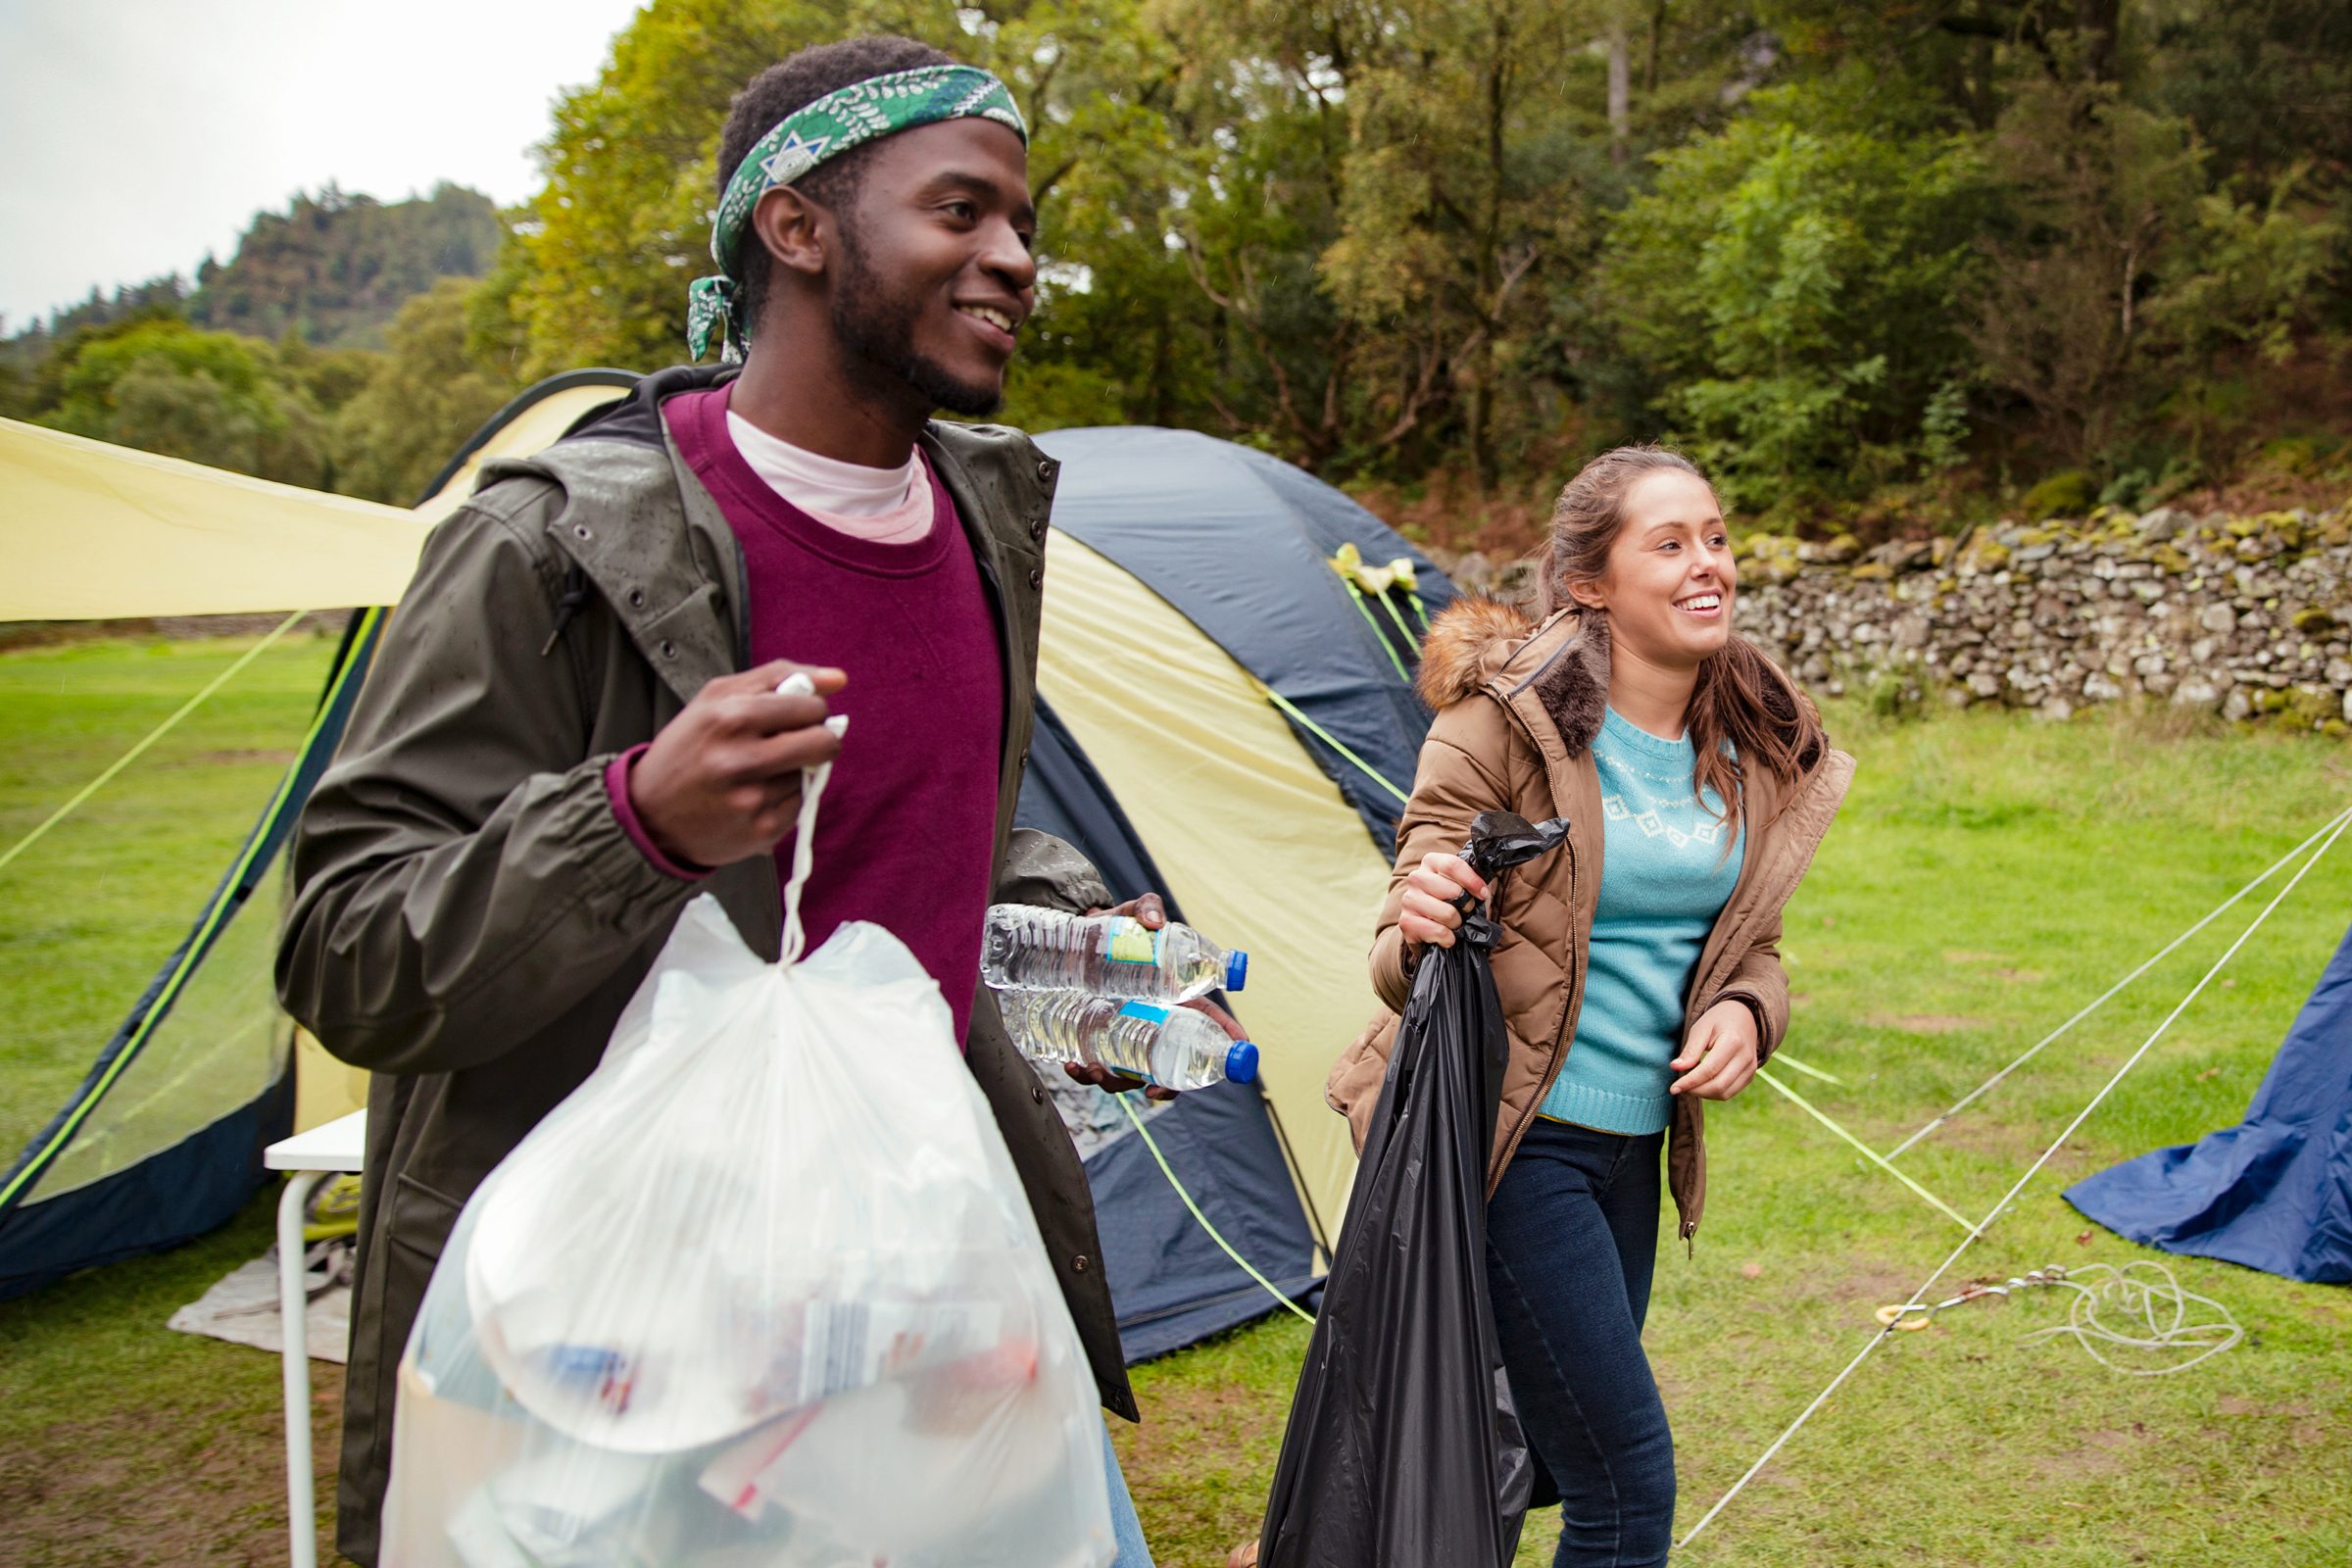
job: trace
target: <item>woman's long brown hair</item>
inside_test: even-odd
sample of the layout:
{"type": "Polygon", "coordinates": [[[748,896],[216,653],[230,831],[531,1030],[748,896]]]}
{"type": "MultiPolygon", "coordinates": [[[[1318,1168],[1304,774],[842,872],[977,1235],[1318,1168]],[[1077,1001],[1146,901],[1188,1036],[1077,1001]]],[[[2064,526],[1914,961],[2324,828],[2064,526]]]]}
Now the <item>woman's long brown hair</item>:
{"type": "MultiPolygon", "coordinates": [[[[1828,744],[1818,712],[1753,643],[1734,631],[1724,648],[1701,662],[1684,721],[1695,754],[1693,785],[1701,800],[1711,788],[1722,802],[1727,826],[1738,808],[1742,767],[1758,765],[1788,786],[1812,768],[1828,744]]],[[[1537,561],[1538,604],[1542,617],[1574,604],[1568,584],[1600,578],[1624,520],[1624,500],[1636,481],[1651,473],[1670,469],[1708,481],[1696,466],[1679,453],[1654,445],[1619,447],[1592,460],[1564,487],[1553,509],[1549,535],[1537,561]]]]}

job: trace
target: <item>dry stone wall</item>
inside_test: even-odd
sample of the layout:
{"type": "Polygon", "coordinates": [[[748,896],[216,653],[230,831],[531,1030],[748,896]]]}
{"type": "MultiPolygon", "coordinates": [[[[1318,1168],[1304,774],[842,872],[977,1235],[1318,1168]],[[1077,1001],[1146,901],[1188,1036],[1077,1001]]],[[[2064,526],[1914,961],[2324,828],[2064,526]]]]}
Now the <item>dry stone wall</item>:
{"type": "MultiPolygon", "coordinates": [[[[1802,543],[1767,534],[1742,539],[1737,624],[1816,692],[1888,691],[1955,706],[2005,705],[2063,719],[2085,706],[2140,697],[2245,718],[2352,734],[2352,503],[2328,514],[2294,511],[2241,517],[2160,509],[2138,516],[2109,511],[2082,522],[1985,525],[1959,540],[1900,541],[1865,552],[1851,537],[1802,543]]],[[[1508,596],[1526,591],[1523,567],[1496,569],[1475,554],[1455,563],[1456,581],[1508,596]]]]}

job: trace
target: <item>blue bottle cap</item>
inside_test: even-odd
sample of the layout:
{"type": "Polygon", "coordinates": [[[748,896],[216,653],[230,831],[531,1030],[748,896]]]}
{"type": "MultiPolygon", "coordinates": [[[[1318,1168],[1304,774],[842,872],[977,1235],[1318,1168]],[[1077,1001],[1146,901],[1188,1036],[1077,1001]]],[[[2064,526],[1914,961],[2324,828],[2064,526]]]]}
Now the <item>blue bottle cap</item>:
{"type": "Polygon", "coordinates": [[[1227,954],[1226,964],[1226,977],[1223,989],[1229,992],[1238,992],[1246,987],[1249,957],[1247,951],[1235,950],[1227,954]]]}
{"type": "Polygon", "coordinates": [[[1226,1078],[1231,1082],[1250,1083],[1256,1079],[1258,1068],[1258,1050],[1251,1042],[1242,1041],[1230,1047],[1226,1060],[1226,1078]]]}

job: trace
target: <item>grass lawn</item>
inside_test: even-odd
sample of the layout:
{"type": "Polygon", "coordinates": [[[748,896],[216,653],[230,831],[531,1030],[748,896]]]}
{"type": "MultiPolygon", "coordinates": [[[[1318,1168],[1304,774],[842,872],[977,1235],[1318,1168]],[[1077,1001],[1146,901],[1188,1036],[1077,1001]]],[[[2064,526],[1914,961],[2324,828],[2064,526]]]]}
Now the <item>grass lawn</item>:
{"type": "MultiPolygon", "coordinates": [[[[1980,713],[1881,728],[1839,711],[1832,722],[1863,763],[1855,794],[1788,915],[1786,951],[1798,1003],[1790,1054],[1842,1080],[1786,1079],[1882,1151],[1980,1082],[2352,801],[2352,749],[2308,739],[2173,732],[2159,722],[2099,714],[2061,727],[1980,713]]],[[[1927,1332],[1890,1339],[1678,1562],[1700,1564],[1958,1562],[2342,1563],[2352,1551],[2352,1295],[2193,1259],[2168,1259],[2186,1286],[2224,1301],[2249,1332],[2246,1344],[2175,1378],[2110,1374],[2066,1342],[2020,1348],[2016,1335],[2064,1316],[2054,1293],[1959,1307],[1927,1332]]],[[[283,1561],[276,1366],[270,1357],[164,1331],[164,1318],[269,1241],[267,1194],[225,1231],[172,1255],[76,1277],[0,1312],[0,1565],[283,1561]]],[[[1962,1232],[1761,1086],[1711,1114],[1709,1209],[1692,1257],[1663,1247],[1648,1341],[1677,1426],[1685,1532],[1866,1341],[1873,1306],[1905,1298],[1962,1232]]],[[[231,853],[310,711],[329,650],[283,646],[0,878],[0,990],[16,1004],[0,1047],[0,1140],[19,1144],[56,1108],[231,853]]],[[[2352,911],[2352,841],[2330,853],[1956,1270],[1955,1279],[2151,1255],[2083,1221],[2056,1196],[2069,1181],[2119,1158],[2234,1122],[2352,911]]],[[[1137,1369],[1148,1423],[1115,1434],[1158,1560],[1169,1568],[1210,1568],[1255,1524],[1307,1330],[1285,1316],[1137,1369]]],[[[0,655],[0,852],[247,645],[118,643],[0,655]]],[[[1995,1200],[2263,906],[2244,903],[1901,1163],[1954,1207],[1976,1214],[1995,1200]]],[[[1546,1561],[1550,1522],[1536,1520],[1520,1561],[1546,1561]]],[[[326,1440],[335,1400],[321,1391],[318,1431],[326,1440]]]]}
{"type": "MultiPolygon", "coordinates": [[[[2103,714],[2065,727],[1977,713],[1886,729],[1841,710],[1831,723],[1861,762],[1855,792],[1788,914],[1785,953],[1797,1000],[1789,1053],[1843,1084],[1779,1076],[1879,1150],[1889,1149],[2193,923],[2352,800],[2352,751],[2275,737],[2170,735],[2163,724],[2103,714]]],[[[1727,1565],[1934,1563],[2342,1563],[2352,1545],[2352,1294],[2192,1258],[2166,1258],[2185,1287],[2225,1302],[2248,1332],[2244,1345],[2176,1377],[2111,1374],[2067,1341],[2021,1348],[2016,1336],[2066,1316],[2055,1292],[1957,1308],[1928,1331],[1891,1338],[1677,1562],[1727,1565]]],[[[1710,1112],[1709,1210],[1689,1259],[1665,1232],[1647,1340],[1677,1431],[1681,1538],[1874,1334],[1873,1307],[1905,1299],[1966,1234],[1761,1085],[1710,1112]]],[[[2071,1181],[2121,1158],[2235,1122],[2352,912],[2352,836],[2347,834],[1946,1281],[2158,1255],[2089,1225],[2057,1196],[2071,1181]]],[[[1307,1329],[1280,1318],[1139,1370],[1148,1424],[1118,1435],[1160,1561],[1211,1565],[1255,1524],[1307,1329]]],[[[2250,898],[1900,1162],[1920,1183],[1972,1216],[1997,1200],[2260,909],[2250,898]]],[[[1557,1525],[1539,1516],[1517,1561],[1546,1563],[1557,1525]]]]}
{"type": "MultiPolygon", "coordinates": [[[[284,1561],[282,1442],[275,1358],[164,1330],[169,1315],[270,1243],[272,1195],[264,1194],[226,1229],[168,1256],[91,1272],[0,1307],[0,1564],[270,1564],[284,1561]]],[[[0,1164],[8,1164],[64,1102],[212,889],[292,759],[331,662],[332,642],[299,633],[280,640],[86,804],[0,872],[0,994],[9,1004],[0,1039],[0,1164]]],[[[0,850],[2,854],[255,644],[255,639],[166,640],[92,642],[0,655],[0,850]]],[[[321,1400],[321,1438],[333,1408],[321,1400]]]]}
{"type": "MultiPolygon", "coordinates": [[[[294,757],[331,662],[333,641],[298,632],[276,642],[95,796],[0,872],[0,995],[8,998],[8,1026],[0,1032],[0,1159],[8,1162],[61,1106],[211,892],[294,757]]],[[[85,642],[0,654],[0,853],[12,847],[253,646],[258,639],[166,640],[85,642]]]]}

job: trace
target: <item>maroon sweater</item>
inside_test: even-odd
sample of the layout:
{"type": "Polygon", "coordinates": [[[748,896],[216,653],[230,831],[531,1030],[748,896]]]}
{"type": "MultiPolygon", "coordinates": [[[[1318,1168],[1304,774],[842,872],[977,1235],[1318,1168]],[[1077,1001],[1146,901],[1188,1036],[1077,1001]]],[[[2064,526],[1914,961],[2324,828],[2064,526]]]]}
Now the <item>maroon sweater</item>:
{"type": "MultiPolygon", "coordinates": [[[[810,952],[848,920],[872,920],[899,936],[940,986],[961,1042],[974,999],[985,912],[991,897],[1004,702],[1002,656],[993,610],[952,498],[933,473],[934,526],[913,544],[875,544],[828,527],[779,496],[740,456],[726,428],[727,388],[672,396],[662,410],[679,450],[718,505],[743,548],[753,663],[781,660],[842,668],[849,680],[829,706],[851,721],[818,812],[812,870],[801,910],[810,952]]],[[[615,811],[648,856],[672,874],[698,874],[663,858],[644,832],[626,794],[631,754],[607,774],[615,811]]],[[[790,875],[790,835],[775,850],[779,880],[790,875]]]]}

